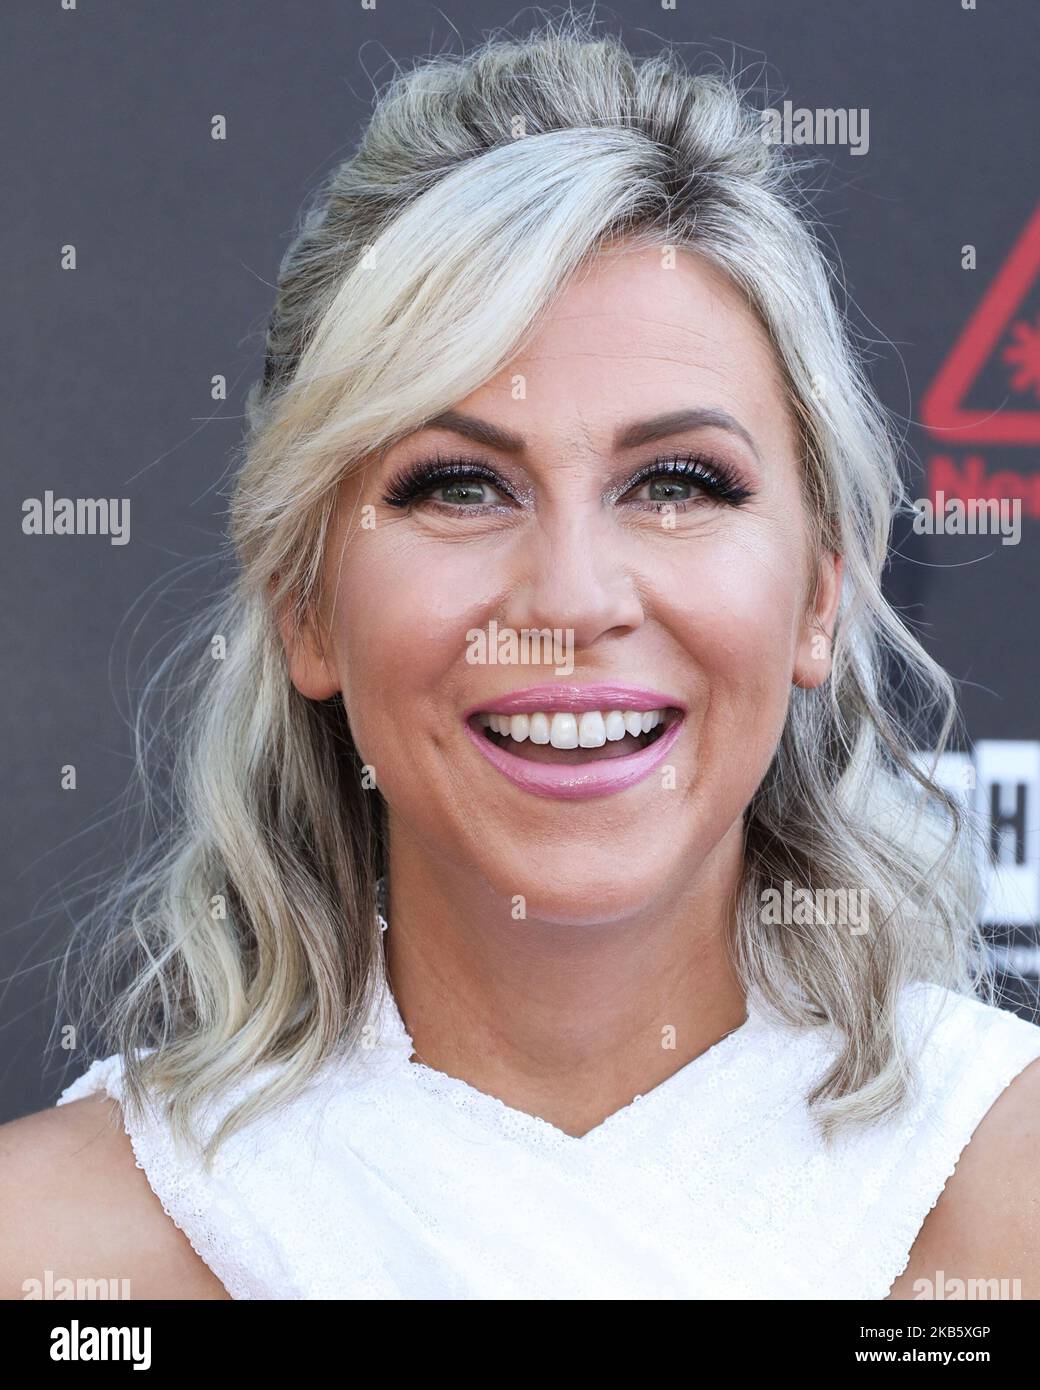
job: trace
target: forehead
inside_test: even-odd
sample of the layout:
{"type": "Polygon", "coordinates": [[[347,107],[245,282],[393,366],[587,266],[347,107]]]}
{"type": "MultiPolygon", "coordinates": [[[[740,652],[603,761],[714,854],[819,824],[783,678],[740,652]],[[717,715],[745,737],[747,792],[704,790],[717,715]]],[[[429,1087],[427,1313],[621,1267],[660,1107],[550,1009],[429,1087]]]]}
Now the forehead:
{"type": "Polygon", "coordinates": [[[497,418],[533,436],[541,430],[573,429],[574,434],[599,443],[630,417],[693,407],[718,407],[728,410],[770,449],[794,447],[794,435],[781,373],[767,334],[740,290],[699,255],[680,250],[668,262],[658,247],[628,249],[598,256],[564,290],[521,353],[501,372],[458,404],[462,410],[493,406],[497,418]]]}

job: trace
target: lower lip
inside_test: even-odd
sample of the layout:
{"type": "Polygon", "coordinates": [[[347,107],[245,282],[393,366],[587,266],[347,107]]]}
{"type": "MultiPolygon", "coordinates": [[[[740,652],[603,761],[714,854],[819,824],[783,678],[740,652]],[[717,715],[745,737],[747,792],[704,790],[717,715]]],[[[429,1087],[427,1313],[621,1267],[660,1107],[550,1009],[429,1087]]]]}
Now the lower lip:
{"type": "Polygon", "coordinates": [[[679,716],[655,742],[644,749],[623,757],[570,765],[532,763],[504,751],[466,722],[465,730],[485,758],[515,785],[532,794],[557,799],[587,799],[619,792],[645,779],[661,764],[681,732],[684,720],[679,716]]]}

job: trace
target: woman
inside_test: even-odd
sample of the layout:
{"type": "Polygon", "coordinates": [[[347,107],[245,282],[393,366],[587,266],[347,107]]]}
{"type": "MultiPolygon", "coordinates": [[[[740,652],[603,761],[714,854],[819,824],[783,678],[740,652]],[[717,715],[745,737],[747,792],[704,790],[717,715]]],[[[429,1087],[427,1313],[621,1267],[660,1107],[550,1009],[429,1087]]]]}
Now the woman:
{"type": "Polygon", "coordinates": [[[1036,1172],[1040,1028],[995,1007],[977,927],[972,848],[954,802],[921,770],[881,672],[895,670],[939,716],[939,747],[954,719],[950,685],[884,600],[879,582],[900,485],[892,440],[830,295],[828,266],[799,211],[790,169],[730,81],[688,75],[670,53],[642,62],[579,20],[400,75],[379,103],[357,154],[333,175],[284,260],[231,519],[240,577],[188,648],[202,687],[183,744],[182,814],[167,845],[122,887],[105,913],[104,972],[132,963],[131,983],[113,996],[105,1054],[65,1089],[56,1107],[5,1127],[3,1277],[10,1298],[41,1270],[126,1273],[133,1298],[916,1297],[938,1276],[1005,1278],[1040,1296],[1040,1238],[1020,1221],[1036,1172]]]}

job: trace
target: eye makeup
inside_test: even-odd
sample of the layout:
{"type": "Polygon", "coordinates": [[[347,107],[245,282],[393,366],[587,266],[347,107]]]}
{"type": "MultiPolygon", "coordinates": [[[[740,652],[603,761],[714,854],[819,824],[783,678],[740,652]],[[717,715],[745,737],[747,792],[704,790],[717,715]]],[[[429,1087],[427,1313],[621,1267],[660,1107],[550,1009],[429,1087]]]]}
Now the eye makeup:
{"type": "MultiPolygon", "coordinates": [[[[461,490],[467,482],[477,481],[489,484],[504,494],[514,503],[519,501],[508,482],[482,459],[459,455],[445,456],[437,455],[408,464],[387,483],[383,500],[386,504],[403,509],[414,503],[425,499],[440,487],[453,486],[461,490]]],[[[472,504],[440,503],[461,510],[476,510],[472,504]]]]}
{"type": "MultiPolygon", "coordinates": [[[[753,496],[753,490],[743,483],[738,473],[731,465],[711,454],[696,451],[695,453],[677,453],[660,457],[643,466],[611,494],[619,501],[644,484],[663,479],[666,486],[687,484],[701,490],[703,500],[740,506],[753,496]]],[[[685,498],[668,498],[648,499],[646,504],[650,509],[659,510],[666,506],[682,510],[686,504],[698,502],[698,497],[694,496],[685,498]]]]}
{"type": "MultiPolygon", "coordinates": [[[[403,510],[425,501],[457,513],[480,513],[504,505],[500,502],[464,501],[468,484],[472,495],[482,483],[491,486],[507,500],[505,505],[521,503],[513,486],[482,458],[459,455],[445,456],[439,454],[406,465],[387,482],[383,499],[386,504],[403,510]],[[438,500],[431,495],[442,487],[456,490],[456,501],[438,500]]],[[[662,455],[642,466],[607,494],[613,502],[623,502],[631,492],[646,484],[661,481],[665,488],[688,485],[700,493],[687,497],[665,496],[640,500],[635,504],[642,510],[659,511],[667,507],[681,512],[692,506],[708,504],[741,505],[755,495],[732,466],[713,455],[702,452],[662,455]]]]}

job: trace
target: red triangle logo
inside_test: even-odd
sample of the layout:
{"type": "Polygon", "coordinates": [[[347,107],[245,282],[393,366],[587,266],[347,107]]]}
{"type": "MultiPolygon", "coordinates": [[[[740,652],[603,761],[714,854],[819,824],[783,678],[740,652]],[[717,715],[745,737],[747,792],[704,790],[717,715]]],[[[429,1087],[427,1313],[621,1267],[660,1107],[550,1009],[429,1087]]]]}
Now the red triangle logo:
{"type": "Polygon", "coordinates": [[[1036,407],[1025,411],[998,407],[990,410],[966,409],[963,403],[1035,282],[1040,278],[1040,209],[1039,205],[969,320],[923,398],[920,413],[924,425],[944,442],[982,444],[1040,444],[1040,318],[1033,324],[1021,320],[1012,327],[1012,340],[1001,352],[1005,373],[1011,368],[1010,387],[1016,393],[1030,390],[1036,398],[1036,407]]]}

